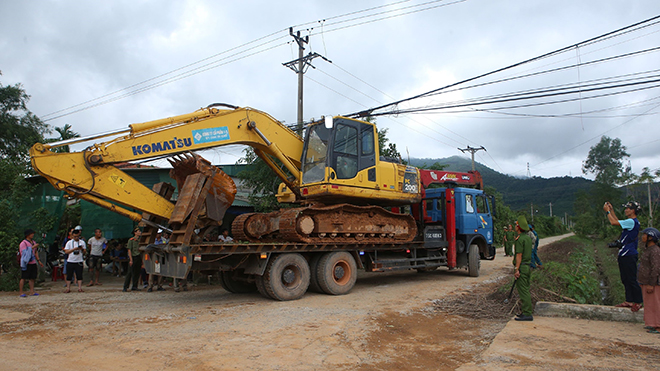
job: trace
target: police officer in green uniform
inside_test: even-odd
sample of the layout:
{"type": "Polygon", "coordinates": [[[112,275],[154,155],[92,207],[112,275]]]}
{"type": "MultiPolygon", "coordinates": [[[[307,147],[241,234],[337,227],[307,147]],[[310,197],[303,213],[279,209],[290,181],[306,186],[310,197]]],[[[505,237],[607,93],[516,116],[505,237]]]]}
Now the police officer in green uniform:
{"type": "Polygon", "coordinates": [[[508,228],[509,229],[505,228],[505,256],[513,256],[513,253],[512,248],[514,243],[515,235],[513,228],[510,224],[508,228]]]}
{"type": "Polygon", "coordinates": [[[519,234],[515,242],[515,255],[513,260],[513,264],[515,268],[514,275],[516,281],[517,289],[521,303],[522,313],[516,316],[515,320],[520,321],[533,321],[532,311],[533,313],[530,291],[530,280],[531,270],[530,266],[532,253],[532,240],[527,234],[529,227],[525,216],[520,216],[517,222],[516,229],[519,234]]]}

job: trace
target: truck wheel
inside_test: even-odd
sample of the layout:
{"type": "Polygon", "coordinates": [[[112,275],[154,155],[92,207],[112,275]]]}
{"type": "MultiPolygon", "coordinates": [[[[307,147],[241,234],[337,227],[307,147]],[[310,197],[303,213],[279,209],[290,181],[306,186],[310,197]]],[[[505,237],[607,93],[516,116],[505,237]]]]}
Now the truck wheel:
{"type": "Polygon", "coordinates": [[[318,263],[320,259],[323,254],[319,253],[314,253],[309,263],[310,269],[310,284],[308,290],[319,293],[325,293],[320,287],[318,283],[318,263]]]}
{"type": "Polygon", "coordinates": [[[354,286],[357,279],[357,268],[356,263],[352,255],[347,252],[331,252],[323,255],[318,262],[317,273],[318,283],[323,292],[332,295],[340,295],[347,294],[354,286]]]}
{"type": "Polygon", "coordinates": [[[475,244],[470,244],[468,252],[468,270],[469,276],[474,277],[478,277],[480,273],[480,263],[479,246],[475,244]]]}
{"type": "Polygon", "coordinates": [[[309,266],[306,260],[302,255],[295,253],[279,254],[270,260],[263,276],[263,283],[266,291],[272,299],[283,301],[290,300],[294,300],[302,297],[307,290],[310,282],[310,273],[309,266]]]}
{"type": "MultiPolygon", "coordinates": [[[[256,283],[247,282],[246,280],[237,279],[236,275],[242,274],[236,272],[230,271],[221,271],[221,284],[224,289],[232,293],[249,293],[257,291],[256,283]]],[[[245,276],[245,274],[241,275],[245,276]]]]}
{"type": "Polygon", "coordinates": [[[262,296],[268,299],[275,299],[269,295],[265,287],[263,276],[256,276],[255,282],[257,290],[262,296]]]}

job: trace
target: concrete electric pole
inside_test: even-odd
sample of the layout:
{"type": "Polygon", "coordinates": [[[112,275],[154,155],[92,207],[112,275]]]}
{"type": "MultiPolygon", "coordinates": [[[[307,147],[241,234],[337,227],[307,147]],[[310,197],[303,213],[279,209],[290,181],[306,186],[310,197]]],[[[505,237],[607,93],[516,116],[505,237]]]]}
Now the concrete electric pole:
{"type": "Polygon", "coordinates": [[[486,149],[482,146],[479,148],[470,147],[469,144],[466,149],[457,148],[462,152],[465,153],[465,152],[469,152],[471,153],[472,165],[472,171],[475,171],[475,162],[474,157],[476,152],[480,150],[482,150],[486,151],[486,149]]]}
{"type": "Polygon", "coordinates": [[[298,45],[298,59],[296,59],[282,64],[297,73],[298,77],[298,88],[297,111],[297,120],[296,131],[300,135],[302,135],[303,116],[303,75],[309,67],[316,68],[310,63],[315,57],[320,57],[328,62],[333,63],[329,60],[318,53],[310,53],[306,56],[303,56],[304,49],[304,44],[309,43],[309,36],[301,37],[299,30],[294,34],[292,26],[289,28],[290,36],[292,36],[298,45]]]}

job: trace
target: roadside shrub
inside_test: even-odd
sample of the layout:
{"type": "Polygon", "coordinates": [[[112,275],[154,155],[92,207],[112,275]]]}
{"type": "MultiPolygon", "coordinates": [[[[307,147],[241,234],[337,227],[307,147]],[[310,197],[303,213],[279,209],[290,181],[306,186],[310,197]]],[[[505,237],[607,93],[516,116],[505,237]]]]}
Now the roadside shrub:
{"type": "Polygon", "coordinates": [[[15,267],[10,267],[7,272],[3,272],[0,276],[0,291],[14,291],[18,290],[18,286],[20,278],[20,269],[15,267]]]}
{"type": "Polygon", "coordinates": [[[575,239],[580,243],[576,244],[566,244],[566,246],[570,246],[570,250],[564,251],[568,258],[568,262],[564,263],[556,261],[544,261],[543,268],[535,270],[532,274],[532,287],[536,284],[561,295],[572,298],[581,303],[600,304],[601,300],[598,270],[590,242],[583,239],[575,239]]]}

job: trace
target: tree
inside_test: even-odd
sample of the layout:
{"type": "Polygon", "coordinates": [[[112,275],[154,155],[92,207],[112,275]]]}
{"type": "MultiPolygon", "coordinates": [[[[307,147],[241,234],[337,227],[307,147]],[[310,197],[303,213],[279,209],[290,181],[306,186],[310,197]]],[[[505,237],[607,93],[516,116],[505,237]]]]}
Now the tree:
{"type": "Polygon", "coordinates": [[[582,169],[584,174],[595,173],[595,182],[612,186],[625,183],[630,178],[631,170],[629,165],[624,167],[624,159],[631,156],[626,151],[626,147],[622,145],[619,138],[612,139],[604,135],[598,144],[590,148],[587,158],[583,164],[582,169]]]}
{"type": "MultiPolygon", "coordinates": [[[[55,131],[59,132],[59,138],[48,141],[61,141],[80,137],[80,134],[71,130],[71,125],[66,124],[62,127],[55,127],[55,131]]],[[[65,152],[67,153],[71,151],[68,145],[64,145],[66,146],[59,147],[55,149],[55,152],[65,152]]]]}
{"type": "Polygon", "coordinates": [[[616,234],[617,230],[605,222],[602,213],[602,207],[605,202],[611,202],[615,205],[621,203],[622,192],[616,186],[630,181],[634,177],[629,166],[624,166],[624,159],[630,156],[626,151],[625,147],[618,138],[612,139],[604,135],[598,144],[590,148],[587,158],[583,164],[583,174],[595,174],[595,182],[590,191],[579,195],[574,205],[576,216],[575,231],[581,235],[595,234],[605,237],[616,234]]]}
{"type": "MultiPolygon", "coordinates": [[[[245,186],[251,190],[247,200],[252,204],[257,212],[267,212],[275,210],[281,207],[276,198],[277,188],[282,181],[263,160],[257,156],[252,148],[247,148],[244,150],[245,156],[238,160],[237,164],[244,164],[248,165],[246,169],[237,174],[237,177],[242,180],[245,186]]],[[[273,159],[276,164],[282,165],[277,159],[273,159]]],[[[288,171],[282,166],[280,166],[286,174],[288,171]]]]}
{"type": "MultiPolygon", "coordinates": [[[[5,290],[12,289],[17,284],[18,268],[14,266],[15,258],[19,243],[23,236],[17,223],[21,218],[21,207],[24,201],[32,191],[32,186],[24,179],[26,175],[34,174],[29,161],[29,150],[35,143],[44,141],[43,135],[49,131],[48,126],[26,108],[29,97],[19,84],[11,86],[4,86],[0,83],[0,213],[3,217],[3,221],[0,225],[0,263],[8,274],[4,274],[0,280],[0,289],[5,290]]],[[[52,227],[53,220],[41,210],[37,210],[30,218],[35,224],[33,228],[39,234],[52,227]]]]}
{"type": "Polygon", "coordinates": [[[49,131],[48,126],[26,108],[30,97],[25,92],[20,84],[9,86],[3,86],[0,82],[0,158],[4,164],[9,162],[23,171],[27,171],[27,166],[29,163],[29,148],[34,144],[43,140],[43,135],[49,131]]]}
{"type": "Polygon", "coordinates": [[[377,129],[378,134],[379,148],[379,155],[387,158],[394,159],[401,161],[403,164],[407,164],[407,161],[403,160],[401,154],[397,149],[395,143],[390,143],[387,136],[388,128],[377,129]]]}

